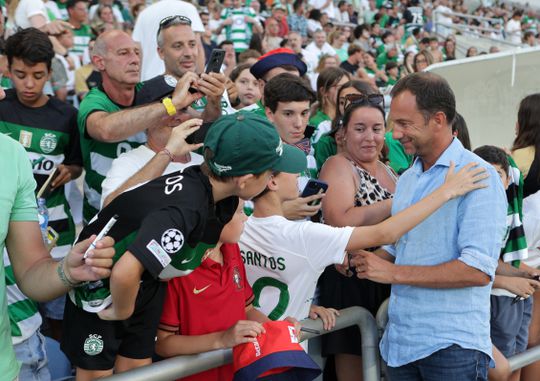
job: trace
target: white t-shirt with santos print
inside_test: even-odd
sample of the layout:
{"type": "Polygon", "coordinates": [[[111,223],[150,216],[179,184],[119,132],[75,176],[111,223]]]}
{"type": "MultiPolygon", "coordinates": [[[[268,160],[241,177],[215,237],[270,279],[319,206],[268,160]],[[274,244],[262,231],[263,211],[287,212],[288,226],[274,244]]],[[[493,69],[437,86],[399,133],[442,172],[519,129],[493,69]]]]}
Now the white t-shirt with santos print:
{"type": "Polygon", "coordinates": [[[239,243],[248,279],[255,295],[254,306],[273,320],[283,319],[290,316],[299,320],[308,317],[318,278],[327,266],[334,264],[341,264],[344,260],[346,247],[354,228],[350,227],[338,228],[309,221],[291,221],[281,216],[274,216],[262,218],[251,216],[247,221],[239,243]]]}

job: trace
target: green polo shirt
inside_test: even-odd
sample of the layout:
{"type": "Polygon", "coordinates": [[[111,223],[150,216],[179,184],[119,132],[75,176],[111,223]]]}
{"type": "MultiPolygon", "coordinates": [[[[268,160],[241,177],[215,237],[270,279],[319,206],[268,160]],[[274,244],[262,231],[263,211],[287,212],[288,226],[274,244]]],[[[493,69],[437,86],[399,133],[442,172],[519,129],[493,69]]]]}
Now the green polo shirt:
{"type": "MultiPolygon", "coordinates": [[[[0,182],[0,226],[0,251],[3,252],[10,222],[15,221],[37,221],[37,208],[34,192],[36,185],[28,157],[23,147],[17,142],[4,134],[0,134],[0,168],[3,178],[0,182]]],[[[11,340],[11,328],[7,308],[5,274],[3,256],[1,256],[0,271],[0,371],[2,379],[11,380],[15,379],[19,372],[19,364],[16,359],[11,340]]]]}

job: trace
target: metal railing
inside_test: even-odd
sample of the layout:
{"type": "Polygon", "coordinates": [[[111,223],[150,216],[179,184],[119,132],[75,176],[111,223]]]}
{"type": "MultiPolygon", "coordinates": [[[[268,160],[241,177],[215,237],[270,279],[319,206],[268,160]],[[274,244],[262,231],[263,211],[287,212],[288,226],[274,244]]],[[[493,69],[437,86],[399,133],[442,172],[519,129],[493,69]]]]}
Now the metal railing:
{"type": "MultiPolygon", "coordinates": [[[[232,349],[227,349],[208,352],[196,355],[174,357],[122,373],[100,379],[104,381],[169,381],[195,374],[216,367],[232,363],[232,349]]],[[[370,312],[361,307],[350,307],[340,310],[340,315],[336,320],[336,326],[331,330],[324,332],[321,319],[314,320],[308,319],[301,322],[304,327],[310,328],[321,332],[321,335],[336,331],[350,326],[357,325],[361,333],[363,372],[363,381],[380,381],[380,359],[378,346],[379,338],[375,319],[370,312]]],[[[302,341],[310,339],[320,335],[302,332],[302,341]]]]}
{"type": "MultiPolygon", "coordinates": [[[[436,34],[440,35],[439,31],[442,28],[452,29],[463,33],[467,33],[473,31],[502,33],[502,30],[486,27],[455,23],[449,24],[437,21],[440,14],[453,16],[465,19],[480,21],[488,21],[491,25],[496,24],[503,24],[502,20],[497,18],[490,18],[454,12],[450,13],[433,10],[433,20],[434,30],[436,34]]],[[[470,34],[476,38],[485,40],[510,47],[519,47],[520,45],[501,39],[497,39],[481,34],[470,34]]]]}

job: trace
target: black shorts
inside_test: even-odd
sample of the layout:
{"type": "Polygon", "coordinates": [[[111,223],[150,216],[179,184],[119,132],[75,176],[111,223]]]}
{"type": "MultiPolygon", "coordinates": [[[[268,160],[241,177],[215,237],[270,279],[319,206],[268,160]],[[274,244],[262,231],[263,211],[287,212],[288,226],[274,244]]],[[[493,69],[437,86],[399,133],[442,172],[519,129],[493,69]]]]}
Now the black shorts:
{"type": "Polygon", "coordinates": [[[141,282],[134,313],[131,317],[123,321],[102,321],[97,314],[85,311],[74,304],[68,296],[66,300],[61,348],[74,366],[87,370],[113,370],[117,354],[132,359],[140,359],[151,358],[154,352],[156,332],[161,315],[165,292],[167,283],[153,280],[141,282]]]}

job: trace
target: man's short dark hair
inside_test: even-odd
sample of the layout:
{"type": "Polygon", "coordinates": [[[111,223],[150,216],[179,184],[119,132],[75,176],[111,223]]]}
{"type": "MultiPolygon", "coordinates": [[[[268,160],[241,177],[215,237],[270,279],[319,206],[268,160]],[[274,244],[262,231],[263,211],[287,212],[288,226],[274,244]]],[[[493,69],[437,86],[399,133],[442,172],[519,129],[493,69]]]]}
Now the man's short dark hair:
{"type": "Polygon", "coordinates": [[[448,82],[442,77],[436,74],[428,72],[413,73],[399,80],[392,89],[391,94],[392,98],[406,91],[411,92],[416,98],[416,104],[418,109],[424,116],[426,122],[437,112],[443,112],[446,116],[447,122],[450,127],[453,123],[456,115],[456,107],[455,96],[448,82]]]}
{"type": "Polygon", "coordinates": [[[74,7],[75,7],[76,4],[80,2],[86,3],[86,1],[84,0],[68,0],[66,3],[66,9],[70,9],[74,7]]]}
{"type": "Polygon", "coordinates": [[[315,95],[310,86],[307,82],[298,76],[288,73],[283,73],[274,77],[265,84],[264,91],[264,98],[265,106],[267,107],[273,112],[277,111],[278,103],[281,102],[287,103],[290,102],[298,102],[309,101],[310,105],[316,99],[315,95]]]}
{"type": "Polygon", "coordinates": [[[357,45],[353,44],[350,44],[348,49],[347,52],[347,53],[349,57],[357,53],[357,52],[361,52],[363,51],[362,48],[357,45]]]}
{"type": "Polygon", "coordinates": [[[33,66],[39,63],[45,63],[48,70],[50,70],[52,60],[55,55],[52,44],[47,35],[39,30],[31,27],[31,28],[22,29],[7,39],[5,49],[5,53],[7,57],[9,66],[11,67],[14,58],[21,59],[26,65],[33,66]]]}
{"type": "Polygon", "coordinates": [[[498,165],[504,170],[507,175],[509,174],[509,161],[506,153],[501,148],[494,146],[489,145],[485,145],[475,149],[474,153],[487,162],[493,165],[498,165]]]}
{"type": "Polygon", "coordinates": [[[233,41],[229,40],[225,40],[221,42],[218,46],[218,48],[222,49],[224,45],[234,45],[233,41]]]}

